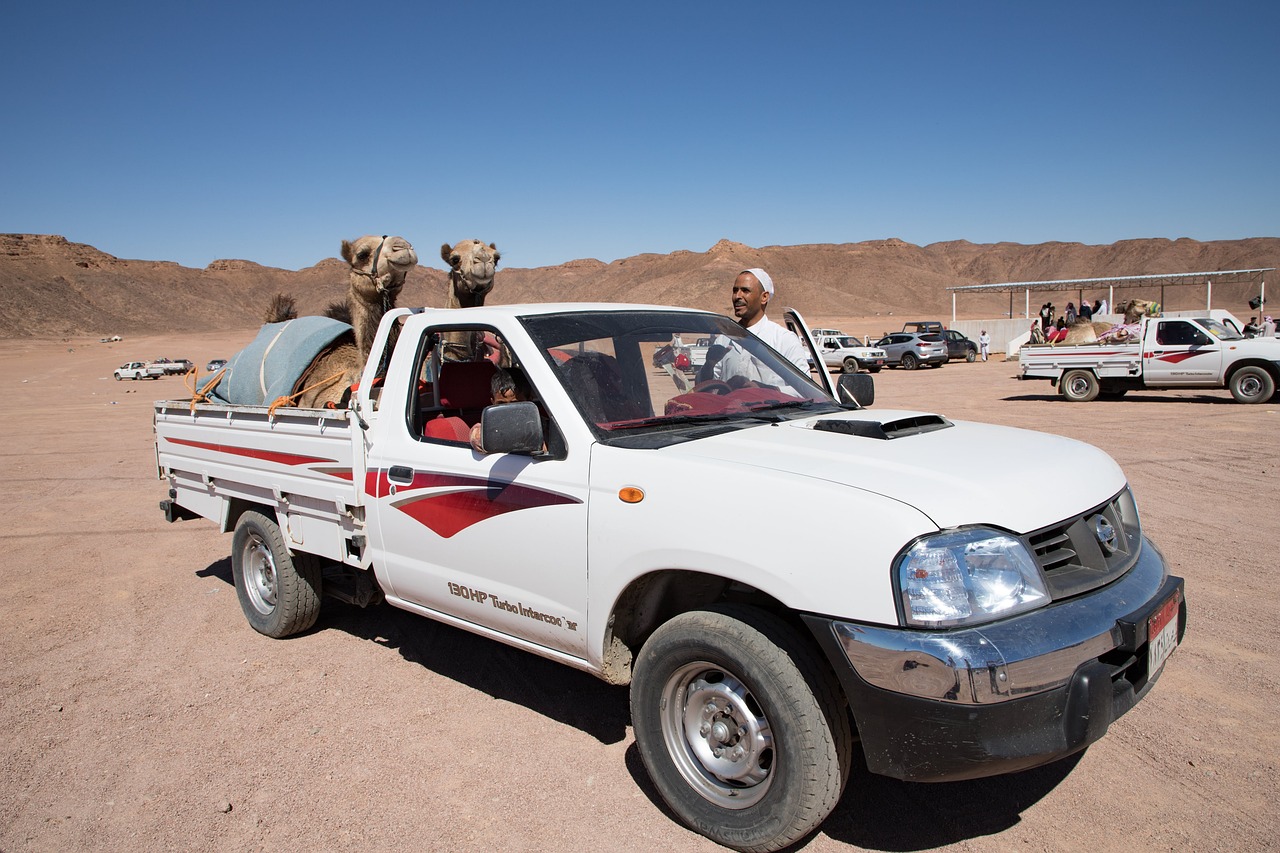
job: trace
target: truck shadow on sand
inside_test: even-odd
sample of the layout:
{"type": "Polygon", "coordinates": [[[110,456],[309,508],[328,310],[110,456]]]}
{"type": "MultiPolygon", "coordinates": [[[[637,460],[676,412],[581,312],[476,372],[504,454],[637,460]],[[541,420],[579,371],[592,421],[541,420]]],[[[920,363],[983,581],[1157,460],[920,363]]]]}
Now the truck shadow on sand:
{"type": "MultiPolygon", "coordinates": [[[[1083,752],[1048,766],[999,777],[951,783],[910,783],[868,773],[860,747],[854,752],[852,772],[841,801],[815,832],[786,850],[801,850],[818,834],[861,849],[905,853],[930,849],[970,839],[997,834],[1021,822],[1021,813],[1044,797],[1072,772],[1083,752]]],[[[681,822],[662,800],[645,769],[634,741],[626,751],[625,763],[636,784],[649,800],[675,823],[681,822]]]]}
{"type": "Polygon", "coordinates": [[[860,748],[855,754],[853,770],[841,801],[818,831],[834,839],[863,849],[885,851],[918,851],[1003,832],[1021,821],[1021,813],[1047,795],[1072,772],[1084,753],[1077,754],[1044,767],[996,777],[949,783],[911,783],[868,773],[860,748]]]}
{"type": "MultiPolygon", "coordinates": [[[[520,705],[553,721],[576,728],[606,745],[626,740],[630,717],[627,688],[611,686],[592,676],[501,643],[383,604],[364,609],[326,598],[317,625],[300,636],[327,630],[338,630],[398,652],[403,659],[491,697],[520,705]]],[[[850,780],[839,804],[817,832],[859,848],[884,851],[918,851],[1000,832],[1020,822],[1022,812],[1049,793],[1072,772],[1083,752],[1045,767],[1003,776],[953,783],[910,783],[868,773],[860,748],[855,752],[850,780]]],[[[642,793],[674,822],[679,823],[650,780],[633,741],[625,752],[625,766],[642,793]]],[[[195,573],[200,578],[214,577],[233,586],[230,558],[224,558],[195,573]]],[[[810,839],[805,839],[792,849],[802,849],[810,839]]]]}
{"type": "MultiPolygon", "coordinates": [[[[299,637],[327,630],[338,630],[398,652],[405,660],[492,697],[520,705],[557,722],[569,725],[608,745],[623,741],[628,733],[629,709],[627,688],[611,686],[590,675],[487,638],[383,604],[362,608],[326,597],[317,624],[299,637]]],[[[199,578],[215,577],[234,587],[230,558],[225,558],[196,573],[199,578]]]]}

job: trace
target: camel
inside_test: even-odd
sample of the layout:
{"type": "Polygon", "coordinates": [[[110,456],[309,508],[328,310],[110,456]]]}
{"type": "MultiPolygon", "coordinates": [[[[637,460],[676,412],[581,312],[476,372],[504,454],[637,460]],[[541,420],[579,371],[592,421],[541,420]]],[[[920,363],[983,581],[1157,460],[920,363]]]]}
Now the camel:
{"type": "MultiPolygon", "coordinates": [[[[493,287],[500,254],[493,243],[487,244],[477,239],[466,239],[451,247],[447,242],[441,246],[441,257],[450,267],[445,309],[483,306],[486,297],[493,287]]],[[[468,333],[446,335],[445,353],[449,361],[471,361],[483,356],[484,343],[475,336],[468,333]]]]}
{"type": "Polygon", "coordinates": [[[349,387],[358,382],[371,352],[373,339],[383,315],[394,307],[408,272],[417,264],[418,258],[411,244],[401,237],[375,236],[369,235],[351,241],[343,240],[340,255],[350,266],[347,306],[350,312],[352,331],[341,336],[313,359],[298,381],[292,405],[307,408],[321,408],[339,404],[349,387]]]}
{"type": "Polygon", "coordinates": [[[1136,327],[1142,316],[1152,316],[1160,313],[1160,304],[1152,301],[1137,299],[1131,299],[1119,306],[1124,314],[1124,324],[1116,325],[1102,321],[1078,320],[1067,328],[1067,337],[1058,343],[1062,345],[1073,345],[1095,343],[1124,343],[1136,334],[1136,327]]]}

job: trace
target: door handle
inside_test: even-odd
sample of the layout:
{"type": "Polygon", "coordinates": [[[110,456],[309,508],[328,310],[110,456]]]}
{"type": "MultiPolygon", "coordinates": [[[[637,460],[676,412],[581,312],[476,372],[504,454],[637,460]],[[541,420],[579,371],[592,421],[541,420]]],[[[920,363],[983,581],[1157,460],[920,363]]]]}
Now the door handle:
{"type": "Polygon", "coordinates": [[[387,476],[390,481],[406,484],[412,483],[413,477],[413,469],[407,466],[394,465],[389,468],[387,476]]]}

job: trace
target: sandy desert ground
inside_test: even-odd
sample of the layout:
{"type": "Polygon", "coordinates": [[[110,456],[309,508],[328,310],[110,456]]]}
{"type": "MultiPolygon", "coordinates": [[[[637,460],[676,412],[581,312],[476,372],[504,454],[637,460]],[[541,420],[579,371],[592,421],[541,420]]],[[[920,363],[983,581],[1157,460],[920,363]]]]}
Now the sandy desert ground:
{"type": "MultiPolygon", "coordinates": [[[[230,582],[229,540],[206,522],[164,523],[152,452],[151,401],[185,395],[181,378],[115,383],[111,369],[132,358],[227,356],[253,336],[156,337],[103,345],[95,340],[0,341],[4,399],[0,480],[8,497],[0,585],[10,607],[0,637],[0,851],[124,850],[353,851],[502,849],[575,851],[720,849],[674,822],[641,768],[629,726],[626,691],[563,667],[385,606],[364,611],[328,602],[316,629],[292,640],[270,641],[247,627],[230,582]]],[[[940,785],[907,784],[856,771],[841,803],[819,832],[801,846],[808,851],[867,850],[1104,851],[1277,849],[1280,740],[1274,709],[1280,692],[1280,593],[1274,568],[1280,540],[1280,404],[1238,406],[1225,391],[1152,392],[1081,405],[1059,401],[1046,383],[1015,383],[1016,364],[995,361],[877,376],[878,406],[925,408],[952,416],[1045,430],[1095,443],[1121,462],[1139,499],[1146,530],[1188,585],[1189,631],[1152,694],[1082,756],[1015,776],[940,785]]],[[[1046,458],[1026,474],[1027,496],[1073,474],[1046,458]]]]}

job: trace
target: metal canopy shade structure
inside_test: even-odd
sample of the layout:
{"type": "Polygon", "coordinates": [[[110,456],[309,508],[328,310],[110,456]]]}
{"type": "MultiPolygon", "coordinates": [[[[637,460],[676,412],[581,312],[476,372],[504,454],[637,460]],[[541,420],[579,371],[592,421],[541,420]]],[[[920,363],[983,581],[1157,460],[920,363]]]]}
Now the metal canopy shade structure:
{"type": "Polygon", "coordinates": [[[1276,267],[1241,270],[1124,276],[1033,282],[1018,282],[946,287],[952,294],[952,325],[956,320],[956,302],[959,292],[1008,292],[1010,296],[1009,316],[1013,317],[1013,294],[1021,290],[1025,295],[1025,318],[1030,319],[1030,295],[1032,291],[1042,292],[1079,291],[1082,302],[1084,289],[1108,288],[1108,305],[1115,305],[1114,292],[1116,288],[1160,286],[1161,290],[1161,304],[1164,304],[1164,286],[1206,286],[1206,310],[1211,309],[1213,283],[1225,284],[1246,283],[1257,280],[1259,287],[1259,295],[1265,304],[1265,273],[1275,271],[1276,267]]]}

